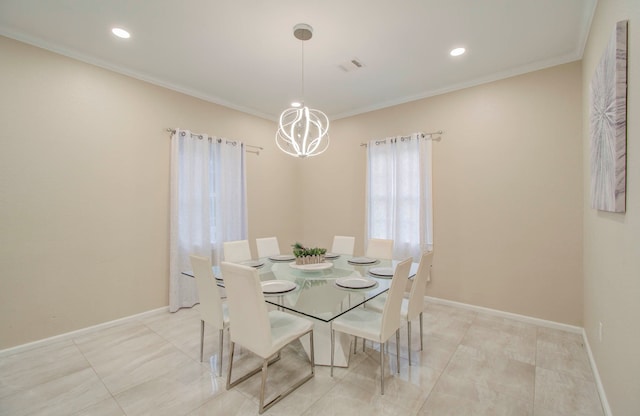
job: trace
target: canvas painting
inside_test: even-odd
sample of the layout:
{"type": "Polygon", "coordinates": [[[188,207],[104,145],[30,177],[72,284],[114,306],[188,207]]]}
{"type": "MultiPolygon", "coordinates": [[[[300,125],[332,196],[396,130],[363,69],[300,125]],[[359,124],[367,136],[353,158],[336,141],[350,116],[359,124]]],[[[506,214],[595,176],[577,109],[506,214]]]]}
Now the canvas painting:
{"type": "Polygon", "coordinates": [[[627,21],[621,21],[616,24],[615,30],[606,48],[596,69],[590,85],[590,138],[591,148],[590,152],[591,194],[591,207],[600,210],[614,212],[626,212],[626,132],[627,64],[627,21]]]}

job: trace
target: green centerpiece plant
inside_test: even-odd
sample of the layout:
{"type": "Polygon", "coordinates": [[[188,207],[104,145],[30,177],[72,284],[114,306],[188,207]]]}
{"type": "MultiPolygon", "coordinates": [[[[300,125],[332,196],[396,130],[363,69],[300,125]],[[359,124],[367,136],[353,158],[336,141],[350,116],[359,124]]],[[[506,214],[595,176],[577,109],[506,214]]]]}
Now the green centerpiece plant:
{"type": "Polygon", "coordinates": [[[296,264],[299,265],[310,264],[323,263],[325,259],[325,255],[327,250],[324,248],[307,248],[297,242],[292,245],[294,255],[296,259],[296,264]]]}

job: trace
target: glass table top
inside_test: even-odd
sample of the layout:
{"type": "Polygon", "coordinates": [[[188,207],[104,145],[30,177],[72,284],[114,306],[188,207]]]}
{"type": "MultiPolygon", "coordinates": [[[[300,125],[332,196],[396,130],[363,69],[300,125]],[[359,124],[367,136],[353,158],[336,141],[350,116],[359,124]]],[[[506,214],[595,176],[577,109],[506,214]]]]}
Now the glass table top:
{"type": "MultiPolygon", "coordinates": [[[[325,260],[325,264],[318,266],[298,267],[291,261],[274,261],[267,258],[260,258],[256,264],[264,263],[257,268],[261,281],[285,281],[295,283],[297,287],[285,293],[273,294],[265,294],[265,301],[282,309],[299,313],[325,322],[329,322],[344,313],[387,291],[390,286],[392,276],[384,277],[370,273],[371,269],[374,273],[383,274],[399,262],[388,260],[378,260],[371,264],[353,264],[348,261],[361,259],[350,256],[340,255],[339,257],[325,260]],[[347,288],[341,286],[355,286],[373,284],[374,286],[356,289],[347,288]]],[[[225,286],[218,267],[214,267],[214,273],[220,286],[225,286]]],[[[411,268],[410,277],[414,276],[417,270],[418,264],[414,263],[411,268]]]]}

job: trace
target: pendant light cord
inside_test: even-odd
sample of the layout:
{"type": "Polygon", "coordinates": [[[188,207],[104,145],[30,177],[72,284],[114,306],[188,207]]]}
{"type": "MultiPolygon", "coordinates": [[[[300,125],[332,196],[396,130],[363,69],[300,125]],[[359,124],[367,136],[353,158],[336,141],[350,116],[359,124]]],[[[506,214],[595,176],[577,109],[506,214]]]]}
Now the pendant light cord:
{"type": "Polygon", "coordinates": [[[302,105],[305,106],[305,100],[304,95],[305,97],[304,86],[304,44],[305,40],[301,40],[301,54],[302,58],[301,69],[301,95],[302,105]]]}

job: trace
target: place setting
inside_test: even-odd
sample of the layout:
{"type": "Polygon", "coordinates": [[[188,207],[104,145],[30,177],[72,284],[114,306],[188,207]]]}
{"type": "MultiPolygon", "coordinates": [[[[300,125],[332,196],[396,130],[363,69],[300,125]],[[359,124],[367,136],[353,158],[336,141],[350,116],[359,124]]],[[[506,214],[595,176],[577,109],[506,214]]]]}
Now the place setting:
{"type": "Polygon", "coordinates": [[[295,256],[292,254],[281,254],[277,255],[273,255],[268,257],[268,259],[274,262],[289,262],[293,260],[295,260],[295,256]]]}
{"type": "Polygon", "coordinates": [[[264,266],[265,262],[260,260],[249,260],[239,263],[242,265],[257,268],[264,266]]]}
{"type": "Polygon", "coordinates": [[[355,290],[360,289],[371,289],[379,284],[373,279],[367,277],[361,276],[357,276],[353,275],[339,278],[335,280],[335,284],[338,288],[345,289],[355,290]]]}
{"type": "Polygon", "coordinates": [[[392,278],[394,274],[395,269],[392,267],[373,267],[367,270],[369,274],[379,278],[392,278]]]}
{"type": "Polygon", "coordinates": [[[298,285],[294,282],[286,280],[270,280],[261,282],[262,290],[265,295],[280,295],[288,293],[293,291],[297,289],[298,285]]]}
{"type": "Polygon", "coordinates": [[[365,265],[374,264],[378,262],[378,259],[374,258],[366,257],[354,257],[348,260],[349,265],[350,264],[357,265],[365,265]]]}

